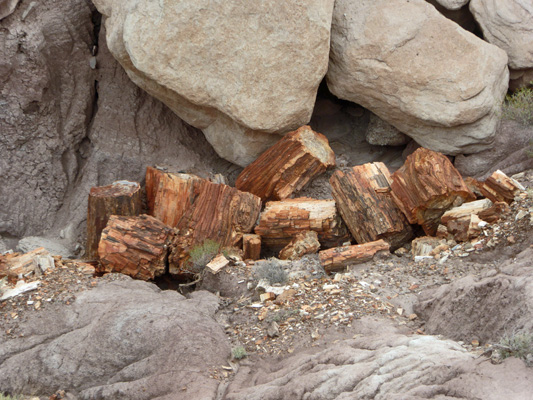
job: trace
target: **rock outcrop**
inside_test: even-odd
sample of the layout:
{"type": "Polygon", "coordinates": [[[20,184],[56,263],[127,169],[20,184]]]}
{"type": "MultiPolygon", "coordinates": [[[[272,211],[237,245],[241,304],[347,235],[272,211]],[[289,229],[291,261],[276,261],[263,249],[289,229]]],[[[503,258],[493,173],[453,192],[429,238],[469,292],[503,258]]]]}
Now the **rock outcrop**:
{"type": "Polygon", "coordinates": [[[210,369],[225,365],[230,354],[230,346],[222,328],[213,318],[218,305],[218,298],[207,292],[196,292],[189,300],[173,291],[160,291],[155,285],[123,277],[118,281],[102,283],[95,289],[81,293],[71,306],[64,306],[32,315],[29,322],[22,324],[21,338],[0,341],[0,390],[24,394],[48,396],[61,389],[80,399],[215,399],[219,382],[209,376],[210,369]]]}
{"type": "Polygon", "coordinates": [[[0,0],[0,20],[1,20],[6,17],[13,13],[16,7],[19,2],[19,0],[0,0]]]}
{"type": "Polygon", "coordinates": [[[94,3],[106,18],[107,39],[110,50],[136,84],[165,103],[185,121],[203,130],[220,155],[236,164],[247,165],[271,144],[263,135],[273,133],[283,134],[307,123],[310,119],[318,87],[327,69],[333,0],[320,0],[273,3],[226,2],[214,3],[206,0],[190,2],[177,1],[157,2],[98,0],[94,3]]]}
{"type": "Polygon", "coordinates": [[[336,96],[362,105],[425,147],[448,154],[468,153],[477,152],[490,147],[494,138],[499,117],[500,106],[508,86],[507,58],[504,51],[483,41],[445,18],[432,6],[424,1],[385,0],[353,2],[346,0],[339,0],[335,4],[331,37],[330,63],[327,75],[328,87],[336,96]]]}

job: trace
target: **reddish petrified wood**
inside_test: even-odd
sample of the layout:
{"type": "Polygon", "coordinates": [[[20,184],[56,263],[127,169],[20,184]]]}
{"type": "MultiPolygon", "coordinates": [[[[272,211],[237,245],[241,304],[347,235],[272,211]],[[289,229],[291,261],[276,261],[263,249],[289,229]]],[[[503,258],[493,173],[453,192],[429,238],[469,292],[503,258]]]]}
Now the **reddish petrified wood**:
{"type": "Polygon", "coordinates": [[[504,201],[509,205],[519,193],[525,189],[519,182],[509,177],[501,171],[497,170],[481,185],[479,189],[484,196],[494,202],[500,202],[504,201]]]}
{"type": "Polygon", "coordinates": [[[278,251],[284,247],[299,233],[310,230],[317,232],[321,244],[324,248],[338,246],[351,239],[346,227],[337,211],[334,200],[318,200],[306,198],[297,198],[267,203],[256,228],[255,232],[261,236],[263,245],[278,251]]]}
{"type": "Polygon", "coordinates": [[[378,162],[356,166],[348,171],[337,170],[330,179],[333,196],[342,217],[356,241],[360,244],[382,239],[390,243],[393,250],[399,247],[413,237],[413,231],[405,216],[393,200],[390,187],[391,179],[390,174],[384,163],[378,162]]]}
{"type": "Polygon", "coordinates": [[[171,240],[174,234],[173,229],[155,218],[147,215],[142,215],[135,217],[111,216],[107,226],[102,233],[102,237],[98,248],[102,270],[106,272],[117,272],[125,274],[137,279],[150,280],[165,273],[167,257],[171,240]]]}
{"type": "Polygon", "coordinates": [[[93,187],[90,191],[88,201],[87,234],[86,259],[96,259],[98,256],[98,247],[102,231],[106,226],[110,216],[112,215],[135,216],[140,214],[142,210],[142,191],[140,186],[137,182],[121,181],[117,181],[110,185],[99,187],[93,187]]]}
{"type": "Polygon", "coordinates": [[[240,190],[252,193],[260,197],[263,201],[286,199],[299,190],[312,179],[322,173],[328,168],[335,166],[335,156],[329,145],[327,138],[323,135],[314,131],[308,126],[303,126],[297,130],[289,133],[265,152],[255,161],[246,167],[238,177],[235,186],[240,190]]]}
{"type": "Polygon", "coordinates": [[[305,231],[298,234],[293,238],[289,244],[280,251],[278,258],[282,260],[295,260],[300,258],[306,254],[313,254],[317,252],[320,248],[320,244],[317,233],[314,231],[305,231]]]}
{"type": "Polygon", "coordinates": [[[254,234],[243,234],[243,260],[257,260],[260,258],[261,248],[261,239],[260,235],[254,234]]]}
{"type": "Polygon", "coordinates": [[[391,185],[392,196],[411,224],[419,223],[427,234],[433,236],[436,232],[442,214],[447,210],[465,201],[475,200],[475,196],[467,187],[460,174],[445,155],[424,148],[420,148],[408,157],[404,165],[392,175],[392,181],[391,185]]]}
{"type": "Polygon", "coordinates": [[[363,244],[340,247],[328,249],[319,252],[319,258],[322,265],[328,273],[339,271],[343,271],[351,264],[356,264],[365,262],[371,260],[378,251],[389,251],[390,247],[386,241],[380,239],[380,240],[363,244]]]}

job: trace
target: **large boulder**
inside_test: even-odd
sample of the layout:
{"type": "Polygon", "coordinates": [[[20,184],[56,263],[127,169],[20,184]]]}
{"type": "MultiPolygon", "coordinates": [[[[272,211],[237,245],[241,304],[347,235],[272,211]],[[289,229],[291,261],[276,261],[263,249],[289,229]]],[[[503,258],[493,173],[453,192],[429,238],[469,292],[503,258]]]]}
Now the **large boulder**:
{"type": "Polygon", "coordinates": [[[327,69],[333,0],[257,2],[214,2],[206,0],[190,1],[141,1],[95,0],[96,7],[106,16],[107,39],[110,50],[136,84],[165,103],[185,121],[202,130],[221,156],[240,165],[246,165],[276,140],[260,137],[272,133],[283,134],[307,123],[310,119],[318,87],[327,69]],[[238,145],[245,141],[248,147],[238,145]]]}
{"type": "Polygon", "coordinates": [[[507,58],[505,52],[462,29],[456,24],[442,16],[433,6],[422,0],[364,0],[360,1],[338,0],[335,4],[331,37],[331,49],[329,69],[327,75],[328,86],[335,95],[362,105],[425,147],[448,154],[470,153],[480,151],[491,146],[499,119],[499,111],[508,86],[507,58]]]}
{"type": "Polygon", "coordinates": [[[440,5],[450,10],[455,10],[459,9],[468,3],[469,0],[433,0],[435,1],[440,5]]]}
{"type": "Polygon", "coordinates": [[[0,393],[4,392],[48,396],[61,389],[78,399],[211,399],[215,399],[219,382],[209,374],[227,363],[230,354],[230,344],[222,328],[213,318],[218,305],[218,297],[207,292],[196,292],[190,300],[173,291],[160,291],[155,285],[123,277],[122,280],[101,283],[95,289],[80,293],[72,306],[58,305],[58,309],[50,309],[30,315],[20,326],[21,336],[12,340],[0,335],[0,393]]]}

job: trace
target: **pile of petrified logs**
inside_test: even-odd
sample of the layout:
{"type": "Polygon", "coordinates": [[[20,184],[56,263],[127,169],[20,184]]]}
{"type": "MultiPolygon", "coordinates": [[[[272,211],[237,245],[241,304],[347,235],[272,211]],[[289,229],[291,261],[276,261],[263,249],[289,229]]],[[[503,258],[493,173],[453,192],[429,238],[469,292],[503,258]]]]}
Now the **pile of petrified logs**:
{"type": "Polygon", "coordinates": [[[190,272],[191,251],[208,241],[219,250],[226,247],[242,248],[244,260],[260,258],[261,247],[278,252],[281,259],[293,259],[319,251],[320,261],[328,272],[345,269],[347,265],[370,260],[378,251],[393,251],[415,237],[413,225],[420,225],[427,236],[453,237],[458,241],[469,240],[479,234],[482,224],[494,222],[523,187],[498,170],[483,183],[470,178],[464,180],[446,156],[423,148],[414,152],[400,169],[392,175],[383,163],[371,163],[335,171],[330,180],[333,199],[291,198],[308,182],[335,164],[335,157],[325,137],[306,126],[288,134],[242,171],[233,187],[188,174],[170,172],[164,169],[148,167],[146,174],[146,215],[141,215],[143,204],[142,192],[139,183],[120,181],[105,187],[93,188],[89,196],[87,254],[90,258],[99,256],[102,270],[122,272],[141,279],[152,279],[166,272],[179,275],[190,272]]]}

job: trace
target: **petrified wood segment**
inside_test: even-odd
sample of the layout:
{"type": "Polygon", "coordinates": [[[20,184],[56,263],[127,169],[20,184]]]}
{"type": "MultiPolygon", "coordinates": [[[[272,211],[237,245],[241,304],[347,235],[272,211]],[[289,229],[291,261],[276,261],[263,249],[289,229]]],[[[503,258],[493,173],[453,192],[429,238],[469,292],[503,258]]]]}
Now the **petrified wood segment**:
{"type": "Polygon", "coordinates": [[[412,229],[405,216],[393,200],[390,187],[391,181],[390,173],[384,163],[376,162],[353,167],[353,168],[346,172],[339,170],[334,173],[330,180],[333,196],[342,217],[356,241],[360,244],[377,240],[383,239],[390,243],[393,250],[399,247],[410,239],[413,235],[412,229]]]}
{"type": "Polygon", "coordinates": [[[88,200],[87,233],[86,259],[94,259],[98,257],[98,247],[102,231],[106,226],[111,215],[136,216],[140,214],[142,210],[142,193],[140,185],[136,182],[122,181],[118,181],[108,186],[96,187],[91,188],[88,200]]]}
{"type": "Polygon", "coordinates": [[[259,196],[263,200],[279,200],[286,199],[299,190],[312,179],[322,173],[328,168],[335,166],[335,156],[329,145],[327,138],[323,135],[314,131],[308,126],[303,126],[297,130],[289,133],[265,152],[255,161],[246,167],[238,177],[235,186],[240,190],[249,192],[259,196]]]}
{"type": "Polygon", "coordinates": [[[138,279],[149,280],[165,273],[166,261],[168,254],[168,247],[173,236],[173,229],[153,217],[145,215],[135,217],[111,216],[107,226],[103,231],[98,250],[103,271],[108,272],[119,272],[138,279]]]}
{"type": "Polygon", "coordinates": [[[279,254],[278,258],[282,260],[295,260],[300,258],[306,254],[313,254],[317,252],[320,248],[320,243],[318,239],[318,234],[314,231],[306,231],[296,235],[287,246],[282,249],[279,254]]]}
{"type": "Polygon", "coordinates": [[[346,227],[337,211],[334,200],[317,200],[306,198],[298,198],[279,201],[267,202],[255,232],[261,236],[263,245],[278,251],[284,247],[299,233],[309,230],[317,232],[320,243],[325,247],[333,247],[338,246],[351,239],[346,227]]]}
{"type": "Polygon", "coordinates": [[[339,271],[343,271],[351,264],[356,264],[365,262],[371,260],[378,251],[388,251],[390,247],[386,241],[380,239],[380,240],[363,244],[340,247],[324,250],[319,252],[319,258],[322,265],[328,274],[329,273],[339,271]]]}
{"type": "Polygon", "coordinates": [[[478,215],[482,212],[491,208],[494,204],[488,199],[482,199],[462,204],[461,206],[452,208],[444,213],[441,218],[441,223],[446,224],[450,221],[469,216],[472,214],[478,215]]]}
{"type": "Polygon", "coordinates": [[[243,260],[257,260],[260,258],[261,248],[261,239],[260,235],[254,234],[243,234],[243,260]]]}
{"type": "Polygon", "coordinates": [[[480,190],[483,195],[495,203],[498,202],[504,201],[509,205],[519,193],[525,189],[519,182],[509,177],[501,171],[497,170],[480,186],[480,190]]]}
{"type": "Polygon", "coordinates": [[[392,196],[411,224],[419,223],[427,234],[433,236],[436,232],[442,214],[453,206],[466,200],[475,200],[475,197],[465,184],[460,174],[445,155],[423,148],[419,148],[409,156],[403,166],[393,174],[391,184],[392,196]]]}

